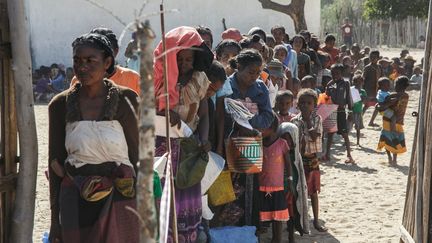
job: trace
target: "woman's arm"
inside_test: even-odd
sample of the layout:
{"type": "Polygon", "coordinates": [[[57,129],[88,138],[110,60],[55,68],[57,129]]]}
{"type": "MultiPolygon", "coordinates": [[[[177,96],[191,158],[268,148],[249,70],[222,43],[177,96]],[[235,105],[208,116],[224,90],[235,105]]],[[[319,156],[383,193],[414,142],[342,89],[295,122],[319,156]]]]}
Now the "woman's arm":
{"type": "Polygon", "coordinates": [[[262,93],[258,95],[254,98],[253,102],[257,103],[259,114],[254,116],[249,122],[253,128],[258,129],[262,129],[270,127],[270,126],[273,121],[273,113],[270,102],[269,93],[269,92],[264,83],[259,83],[262,93]]]}
{"type": "Polygon", "coordinates": [[[61,180],[62,182],[61,172],[63,169],[64,161],[67,157],[67,153],[65,147],[65,97],[61,96],[56,98],[48,105],[49,121],[48,163],[50,200],[51,217],[50,242],[56,242],[53,240],[57,239],[61,240],[61,231],[59,215],[60,211],[59,199],[61,180]]]}
{"type": "Polygon", "coordinates": [[[202,144],[204,145],[208,143],[209,125],[208,106],[208,101],[205,97],[204,99],[200,101],[199,109],[198,110],[199,122],[198,127],[199,137],[202,144]]]}
{"type": "Polygon", "coordinates": [[[216,148],[216,152],[220,155],[224,154],[223,153],[224,130],[225,126],[225,119],[224,114],[225,116],[224,102],[225,96],[221,96],[223,97],[218,97],[216,101],[216,130],[217,134],[216,141],[217,141],[216,148]]]}
{"type": "Polygon", "coordinates": [[[137,95],[134,91],[127,89],[123,89],[119,92],[123,93],[119,101],[118,113],[115,118],[119,121],[123,129],[127,144],[128,148],[128,156],[130,161],[134,167],[136,172],[137,167],[137,163],[139,159],[139,138],[138,123],[136,115],[138,110],[138,104],[137,95]]]}

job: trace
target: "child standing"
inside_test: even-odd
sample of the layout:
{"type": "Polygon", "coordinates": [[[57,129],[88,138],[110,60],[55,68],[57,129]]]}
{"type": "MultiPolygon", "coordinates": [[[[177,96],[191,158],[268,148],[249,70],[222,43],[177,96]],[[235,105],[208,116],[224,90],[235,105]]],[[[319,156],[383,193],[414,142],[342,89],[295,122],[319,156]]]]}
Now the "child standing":
{"type": "Polygon", "coordinates": [[[397,164],[397,155],[406,152],[404,133],[403,127],[404,123],[404,117],[409,99],[409,95],[405,92],[409,84],[409,79],[405,76],[401,76],[396,79],[395,86],[395,91],[397,92],[390,94],[395,98],[388,98],[381,104],[377,107],[381,112],[389,108],[393,109],[396,120],[396,129],[393,131],[389,130],[390,124],[389,118],[383,117],[383,127],[380,138],[378,146],[378,150],[385,149],[387,154],[388,158],[390,164],[397,164]]]}
{"type": "Polygon", "coordinates": [[[272,222],[272,228],[273,232],[272,237],[272,242],[282,242],[282,222],[288,221],[290,216],[284,190],[284,172],[286,168],[289,186],[288,187],[290,192],[293,193],[294,191],[292,183],[293,179],[291,171],[291,163],[289,155],[289,148],[287,142],[283,139],[278,137],[277,130],[278,130],[279,122],[275,117],[270,127],[262,131],[264,149],[263,147],[264,158],[262,171],[259,175],[259,188],[260,222],[272,222]]]}
{"type": "Polygon", "coordinates": [[[363,121],[363,104],[365,101],[367,97],[367,93],[366,92],[363,88],[363,80],[362,76],[358,74],[353,77],[353,81],[354,87],[359,92],[361,99],[361,101],[359,101],[353,104],[353,108],[352,112],[353,116],[353,120],[354,128],[356,129],[357,145],[360,145],[360,130],[364,128],[363,121]]]}
{"type": "MultiPolygon", "coordinates": [[[[334,104],[338,105],[337,116],[337,124],[338,134],[342,135],[344,139],[345,145],[347,152],[347,158],[344,163],[355,163],[351,155],[350,143],[348,135],[347,116],[345,109],[352,110],[352,100],[351,96],[350,83],[344,80],[342,76],[343,68],[343,64],[335,64],[331,66],[331,71],[333,80],[328,83],[327,88],[327,93],[331,98],[334,104]]],[[[333,135],[332,133],[329,133],[327,137],[327,147],[325,155],[322,157],[326,160],[330,160],[330,151],[332,143],[333,135]]],[[[350,120],[353,117],[349,117],[350,120]]]]}
{"type": "MultiPolygon", "coordinates": [[[[375,99],[377,91],[377,84],[378,80],[382,75],[381,68],[379,64],[378,63],[380,54],[379,51],[372,51],[369,56],[370,62],[369,64],[365,66],[363,73],[364,84],[364,88],[368,96],[368,97],[363,110],[363,113],[365,113],[368,107],[375,106],[376,104],[376,99],[375,99]]],[[[369,123],[369,126],[377,126],[372,123],[369,123]]]]}
{"type": "Polygon", "coordinates": [[[276,98],[276,105],[277,117],[279,121],[279,123],[286,122],[290,122],[291,120],[295,115],[290,112],[290,110],[293,105],[294,96],[292,92],[288,90],[286,91],[279,91],[279,92],[276,98]]]}
{"type": "Polygon", "coordinates": [[[292,122],[298,126],[300,137],[300,150],[302,155],[304,168],[308,189],[308,194],[311,199],[314,218],[313,225],[320,232],[324,232],[328,230],[324,226],[320,225],[318,218],[319,210],[318,194],[320,191],[320,179],[319,160],[317,156],[322,150],[322,143],[321,139],[322,133],[322,124],[321,117],[314,112],[317,102],[317,94],[311,89],[303,89],[299,92],[298,99],[298,107],[301,113],[292,119],[292,122]]]}
{"type": "Polygon", "coordinates": [[[286,140],[290,149],[289,153],[290,155],[293,183],[295,190],[293,194],[288,192],[289,184],[288,176],[285,176],[285,192],[287,192],[287,196],[288,208],[290,216],[290,220],[287,222],[289,234],[289,242],[294,242],[294,227],[302,236],[304,233],[309,234],[309,221],[307,195],[307,185],[305,176],[303,163],[300,152],[299,137],[299,132],[297,126],[290,122],[285,122],[279,125],[278,133],[280,137],[286,140]]]}

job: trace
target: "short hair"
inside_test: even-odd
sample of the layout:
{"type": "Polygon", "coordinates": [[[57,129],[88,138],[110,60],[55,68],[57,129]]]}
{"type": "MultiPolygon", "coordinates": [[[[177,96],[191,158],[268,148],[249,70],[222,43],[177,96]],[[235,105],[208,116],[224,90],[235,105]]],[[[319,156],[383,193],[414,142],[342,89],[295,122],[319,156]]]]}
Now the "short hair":
{"type": "Polygon", "coordinates": [[[294,98],[294,97],[293,93],[289,90],[284,90],[286,91],[279,91],[277,94],[276,99],[276,103],[280,102],[283,98],[287,98],[293,100],[294,98]]]}
{"type": "Polygon", "coordinates": [[[390,85],[390,79],[386,77],[382,77],[378,79],[378,83],[376,84],[378,84],[378,88],[382,88],[382,87],[385,83],[389,83],[390,85]]]}
{"type": "Polygon", "coordinates": [[[211,30],[210,29],[210,28],[203,26],[199,25],[199,26],[195,28],[200,35],[209,35],[210,37],[211,44],[213,44],[213,35],[211,30]]]}
{"type": "Polygon", "coordinates": [[[325,43],[327,43],[331,41],[336,41],[336,40],[335,36],[331,34],[327,34],[325,38],[325,43]]]}
{"type": "Polygon", "coordinates": [[[409,85],[409,78],[406,76],[398,76],[400,77],[396,78],[395,83],[395,85],[401,85],[405,90],[409,85]]]}
{"type": "Polygon", "coordinates": [[[242,49],[241,46],[235,41],[231,39],[226,39],[222,41],[215,47],[216,55],[218,57],[222,55],[224,49],[227,48],[232,47],[237,49],[239,53],[242,49]]]}
{"type": "Polygon", "coordinates": [[[305,49],[307,46],[307,44],[305,38],[301,35],[295,35],[291,40],[292,43],[294,43],[294,41],[296,38],[300,38],[302,41],[302,45],[301,49],[305,49]]]}
{"type": "Polygon", "coordinates": [[[253,49],[244,49],[236,56],[235,61],[230,63],[233,68],[238,68],[238,65],[245,67],[253,64],[262,65],[263,60],[261,55],[257,50],[253,49]]]}
{"type": "Polygon", "coordinates": [[[264,45],[265,44],[264,42],[258,34],[255,34],[251,36],[253,37],[249,37],[244,39],[240,41],[240,45],[242,49],[249,48],[250,48],[252,44],[256,43],[260,43],[264,45]]]}
{"type": "Polygon", "coordinates": [[[288,50],[286,46],[281,44],[280,45],[276,45],[273,50],[274,50],[274,53],[276,53],[276,52],[281,50],[285,51],[285,52],[288,56],[288,50]]]}
{"type": "Polygon", "coordinates": [[[419,66],[415,66],[413,69],[413,71],[420,70],[418,71],[422,71],[422,68],[419,66]]]}
{"type": "Polygon", "coordinates": [[[215,60],[213,60],[213,61],[209,68],[205,72],[211,83],[213,83],[217,81],[222,81],[223,83],[226,79],[226,73],[224,67],[219,61],[215,60]]]}
{"type": "Polygon", "coordinates": [[[337,63],[333,64],[330,68],[333,72],[333,70],[338,70],[343,71],[344,69],[344,68],[343,64],[339,63],[337,63]]]}
{"type": "Polygon", "coordinates": [[[271,32],[272,34],[275,30],[279,30],[279,29],[283,31],[284,34],[286,31],[284,27],[280,25],[276,25],[271,28],[271,32]]]}
{"type": "Polygon", "coordinates": [[[317,93],[313,90],[309,88],[304,88],[306,89],[301,89],[299,92],[297,97],[299,101],[301,98],[302,97],[312,97],[314,99],[314,103],[316,104],[318,99],[317,93]]]}
{"type": "Polygon", "coordinates": [[[369,56],[372,56],[373,55],[379,58],[380,54],[381,53],[377,50],[374,50],[370,52],[369,56]]]}
{"type": "Polygon", "coordinates": [[[108,28],[102,27],[98,27],[91,30],[90,33],[96,33],[105,36],[109,41],[111,45],[111,47],[114,51],[119,49],[118,41],[116,36],[112,30],[108,28]]]}
{"type": "Polygon", "coordinates": [[[356,81],[360,80],[364,81],[363,80],[362,74],[354,74],[353,78],[352,79],[353,83],[356,83],[356,81]]]}

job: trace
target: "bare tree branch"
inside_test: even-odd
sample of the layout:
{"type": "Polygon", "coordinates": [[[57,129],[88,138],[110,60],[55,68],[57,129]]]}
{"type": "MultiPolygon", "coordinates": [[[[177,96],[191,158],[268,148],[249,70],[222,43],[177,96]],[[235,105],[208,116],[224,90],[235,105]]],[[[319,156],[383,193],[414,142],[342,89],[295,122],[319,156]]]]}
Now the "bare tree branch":
{"type": "Polygon", "coordinates": [[[120,23],[124,26],[127,26],[127,23],[124,21],[118,16],[113,12],[101,4],[95,1],[91,0],[83,0],[105,11],[111,15],[113,17],[120,23]]]}

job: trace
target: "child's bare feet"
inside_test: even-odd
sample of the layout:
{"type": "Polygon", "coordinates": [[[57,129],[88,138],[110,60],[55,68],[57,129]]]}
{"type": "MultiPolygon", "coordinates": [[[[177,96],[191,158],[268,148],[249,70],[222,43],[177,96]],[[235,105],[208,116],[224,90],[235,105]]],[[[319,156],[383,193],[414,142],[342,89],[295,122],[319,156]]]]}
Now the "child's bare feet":
{"type": "Polygon", "coordinates": [[[354,159],[350,156],[349,155],[345,161],[345,164],[355,164],[355,163],[354,159]]]}
{"type": "Polygon", "coordinates": [[[326,154],[322,156],[321,156],[320,160],[323,162],[327,162],[330,161],[330,157],[326,154]]]}
{"type": "Polygon", "coordinates": [[[318,221],[314,220],[314,223],[313,224],[315,229],[320,232],[327,232],[328,230],[325,226],[321,225],[320,225],[318,221]]]}
{"type": "Polygon", "coordinates": [[[375,123],[369,123],[368,126],[373,127],[379,127],[379,125],[375,123]]]}

